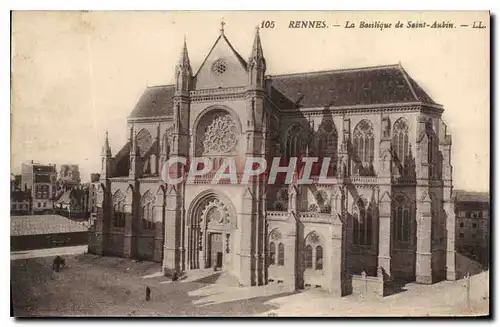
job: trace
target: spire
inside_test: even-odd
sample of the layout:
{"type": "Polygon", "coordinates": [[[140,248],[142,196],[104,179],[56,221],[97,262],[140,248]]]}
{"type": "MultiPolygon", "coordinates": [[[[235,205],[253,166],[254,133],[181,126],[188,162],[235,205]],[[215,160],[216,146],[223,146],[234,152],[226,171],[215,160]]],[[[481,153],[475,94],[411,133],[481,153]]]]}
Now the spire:
{"type": "Polygon", "coordinates": [[[183,48],[182,49],[180,58],[179,63],[179,67],[191,70],[190,62],[188,54],[187,46],[186,37],[184,36],[183,48]]]}
{"type": "Polygon", "coordinates": [[[102,154],[107,156],[111,156],[111,149],[109,143],[108,135],[108,131],[106,131],[105,134],[105,139],[104,144],[102,150],[102,154]]]}
{"type": "Polygon", "coordinates": [[[192,71],[189,59],[187,47],[186,39],[184,36],[184,41],[179,62],[176,67],[175,72],[176,88],[176,92],[184,93],[185,92],[189,92],[192,75],[192,71]]]}
{"type": "Polygon", "coordinates": [[[261,60],[262,60],[265,66],[265,62],[261,43],[259,31],[259,27],[257,26],[256,28],[253,46],[252,48],[252,52],[249,60],[250,64],[254,59],[257,63],[261,60]]]}

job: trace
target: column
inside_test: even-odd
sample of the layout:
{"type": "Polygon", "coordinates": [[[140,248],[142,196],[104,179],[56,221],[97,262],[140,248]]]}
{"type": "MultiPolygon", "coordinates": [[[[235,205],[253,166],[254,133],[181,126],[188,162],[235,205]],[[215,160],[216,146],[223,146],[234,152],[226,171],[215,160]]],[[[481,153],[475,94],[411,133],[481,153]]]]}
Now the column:
{"type": "MultiPolygon", "coordinates": [[[[297,257],[297,235],[298,233],[296,223],[289,225],[292,229],[285,233],[283,241],[285,250],[284,253],[284,263],[285,271],[284,284],[288,290],[292,292],[296,290],[297,275],[298,264],[297,257]]],[[[279,252],[277,246],[277,254],[279,252]]],[[[290,217],[294,220],[296,218],[290,217]]]]}
{"type": "Polygon", "coordinates": [[[378,267],[381,267],[386,277],[390,278],[392,277],[391,266],[391,243],[392,239],[391,230],[392,232],[391,223],[391,197],[389,192],[385,191],[382,196],[381,200],[379,202],[379,230],[378,243],[379,241],[378,267]]]}
{"type": "Polygon", "coordinates": [[[241,229],[242,231],[240,239],[240,272],[239,274],[240,284],[244,286],[251,286],[255,285],[255,260],[254,255],[256,254],[254,250],[254,244],[255,222],[256,216],[254,208],[254,197],[250,188],[254,184],[250,184],[249,188],[244,193],[242,211],[240,214],[241,229]]]}
{"type": "Polygon", "coordinates": [[[133,258],[135,255],[135,239],[136,237],[134,229],[134,221],[133,208],[132,204],[127,203],[124,207],[125,213],[125,221],[123,249],[123,256],[126,258],[133,258]]]}
{"type": "Polygon", "coordinates": [[[417,186],[417,208],[416,212],[417,226],[417,239],[416,262],[416,279],[417,283],[430,284],[433,282],[432,277],[432,261],[431,244],[432,236],[431,227],[432,229],[431,200],[428,192],[428,188],[425,188],[417,186]]]}
{"type": "Polygon", "coordinates": [[[109,207],[109,197],[107,193],[109,191],[100,184],[97,193],[98,193],[96,201],[96,217],[94,235],[91,236],[91,240],[89,243],[89,252],[94,253],[98,255],[104,255],[105,251],[106,243],[107,224],[106,223],[109,219],[109,210],[106,208],[109,207]]]}
{"type": "Polygon", "coordinates": [[[456,219],[454,204],[451,198],[451,188],[445,188],[444,193],[444,211],[446,215],[446,228],[447,232],[446,249],[446,280],[457,280],[456,265],[456,249],[455,245],[456,219]]]}
{"type": "Polygon", "coordinates": [[[181,213],[181,202],[179,199],[181,184],[174,186],[168,186],[166,197],[165,224],[164,231],[164,240],[163,263],[163,273],[172,273],[173,271],[180,272],[180,253],[179,248],[181,213]]]}
{"type": "Polygon", "coordinates": [[[329,291],[332,295],[340,297],[348,294],[348,281],[346,267],[346,227],[338,215],[333,217],[334,221],[332,225],[332,245],[329,249],[325,249],[326,251],[330,251],[330,266],[331,276],[329,288],[329,291]]]}
{"type": "MultiPolygon", "coordinates": [[[[163,245],[164,239],[163,220],[164,208],[163,204],[159,204],[157,200],[153,209],[153,216],[155,227],[154,247],[153,260],[156,262],[161,262],[163,258],[163,245]]],[[[163,203],[163,196],[162,201],[163,203]]]]}

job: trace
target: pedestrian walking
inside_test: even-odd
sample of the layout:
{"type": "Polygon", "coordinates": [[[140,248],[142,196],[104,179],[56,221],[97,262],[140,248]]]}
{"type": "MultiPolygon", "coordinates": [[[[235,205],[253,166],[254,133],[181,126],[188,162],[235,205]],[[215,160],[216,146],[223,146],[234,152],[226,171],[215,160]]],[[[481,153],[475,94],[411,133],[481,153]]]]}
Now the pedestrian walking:
{"type": "Polygon", "coordinates": [[[151,290],[148,285],[146,288],[146,301],[150,301],[151,297],[151,290]]]}

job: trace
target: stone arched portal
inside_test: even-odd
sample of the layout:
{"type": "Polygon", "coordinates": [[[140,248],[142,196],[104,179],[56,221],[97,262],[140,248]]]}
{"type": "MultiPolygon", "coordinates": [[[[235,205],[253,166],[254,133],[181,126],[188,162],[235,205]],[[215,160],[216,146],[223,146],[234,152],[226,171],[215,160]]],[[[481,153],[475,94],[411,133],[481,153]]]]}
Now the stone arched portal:
{"type": "Polygon", "coordinates": [[[234,231],[236,228],[236,214],[230,199],[218,193],[212,191],[208,191],[200,194],[193,202],[188,213],[188,251],[187,260],[189,269],[198,269],[212,267],[216,265],[225,269],[231,269],[233,264],[233,245],[234,231]]]}

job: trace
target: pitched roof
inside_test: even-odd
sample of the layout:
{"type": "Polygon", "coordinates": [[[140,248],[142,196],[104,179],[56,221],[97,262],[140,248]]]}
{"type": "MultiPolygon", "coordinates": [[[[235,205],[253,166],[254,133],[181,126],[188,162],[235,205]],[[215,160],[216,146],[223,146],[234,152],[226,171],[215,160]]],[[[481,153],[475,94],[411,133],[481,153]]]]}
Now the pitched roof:
{"type": "Polygon", "coordinates": [[[489,193],[487,192],[476,192],[459,190],[455,190],[454,192],[453,190],[453,197],[456,203],[457,202],[484,202],[489,203],[490,199],[489,193]]]}
{"type": "Polygon", "coordinates": [[[226,41],[226,42],[231,50],[245,70],[249,69],[247,68],[248,64],[247,63],[243,58],[234,48],[230,42],[223,33],[216,39],[216,40],[207,55],[206,55],[204,60],[198,69],[197,73],[195,75],[195,79],[198,74],[205,63],[210,56],[210,55],[221,38],[226,41]]]}
{"type": "Polygon", "coordinates": [[[162,86],[155,86],[146,88],[129,117],[130,118],[156,117],[157,116],[168,116],[173,114],[173,98],[175,89],[174,85],[166,85],[162,86]]]}
{"type": "Polygon", "coordinates": [[[83,232],[88,231],[88,228],[79,223],[59,215],[32,215],[28,216],[11,216],[11,236],[36,235],[77,232],[83,232]]]}
{"type": "Polygon", "coordinates": [[[430,104],[436,104],[430,97],[404,70],[401,65],[393,65],[389,66],[379,66],[355,69],[349,69],[293,74],[270,76],[268,81],[271,85],[271,98],[276,105],[282,109],[306,108],[332,106],[344,106],[401,103],[410,102],[424,102],[430,104]]]}
{"type": "MultiPolygon", "coordinates": [[[[277,107],[284,110],[290,109],[381,104],[406,103],[420,102],[428,104],[437,104],[432,99],[404,69],[400,64],[396,65],[368,67],[364,68],[336,70],[304,73],[269,76],[267,81],[270,85],[270,98],[277,107]]],[[[136,118],[162,116],[173,116],[173,107],[174,85],[148,87],[139,100],[129,118],[136,118]]],[[[246,67],[246,63],[237,52],[233,49],[239,60],[246,67]]],[[[217,40],[226,36],[221,35],[217,40]]]]}

